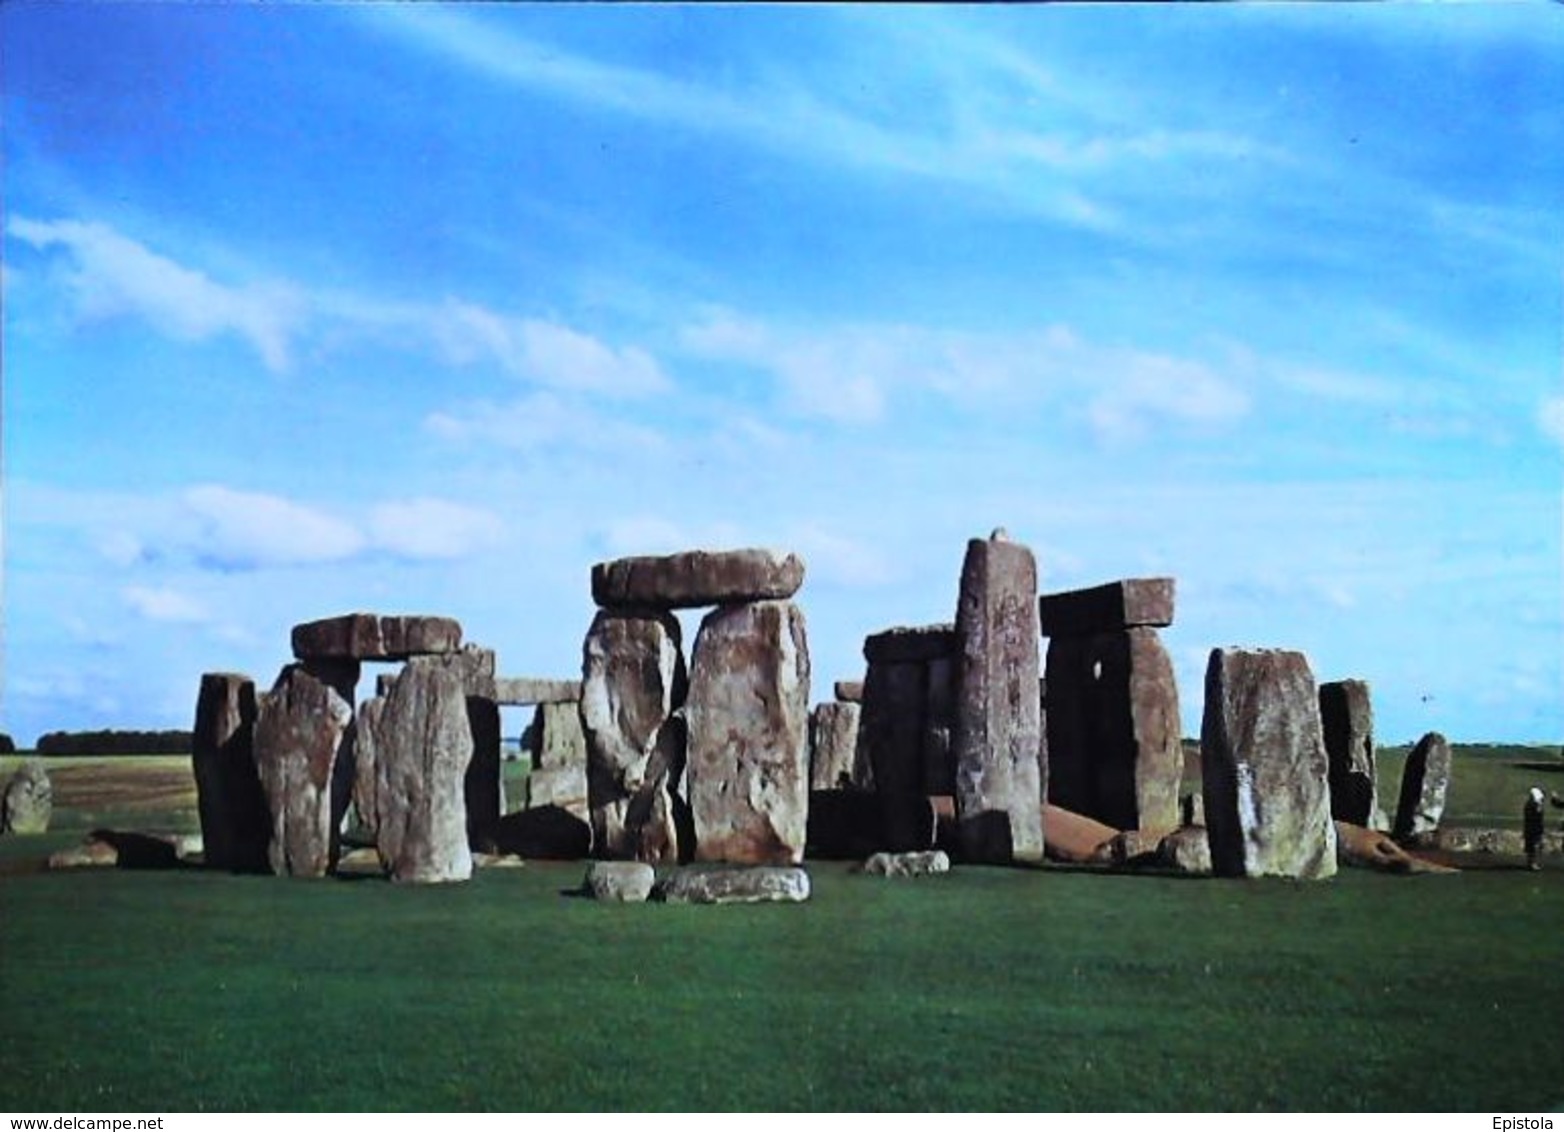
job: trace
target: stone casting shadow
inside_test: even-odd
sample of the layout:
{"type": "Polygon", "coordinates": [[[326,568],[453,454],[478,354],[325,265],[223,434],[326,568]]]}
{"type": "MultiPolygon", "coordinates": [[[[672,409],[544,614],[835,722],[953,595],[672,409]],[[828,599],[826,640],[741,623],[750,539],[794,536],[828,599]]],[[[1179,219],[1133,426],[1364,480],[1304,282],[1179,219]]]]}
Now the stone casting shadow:
{"type": "Polygon", "coordinates": [[[123,869],[164,870],[194,867],[179,859],[175,846],[166,840],[141,833],[101,829],[91,831],[90,839],[108,844],[114,848],[117,854],[116,867],[123,869]]]}
{"type": "Polygon", "coordinates": [[[533,859],[578,860],[588,856],[591,843],[591,829],[586,822],[562,807],[549,805],[504,815],[494,829],[493,841],[497,852],[533,859]]]}

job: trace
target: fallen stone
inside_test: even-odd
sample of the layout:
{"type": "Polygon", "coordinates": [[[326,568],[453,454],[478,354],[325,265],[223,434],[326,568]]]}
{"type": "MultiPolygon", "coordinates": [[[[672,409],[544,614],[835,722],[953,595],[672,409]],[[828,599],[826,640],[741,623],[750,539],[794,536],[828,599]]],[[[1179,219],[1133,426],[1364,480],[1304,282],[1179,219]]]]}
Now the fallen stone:
{"type": "Polygon", "coordinates": [[[956,626],[959,688],[954,733],[957,811],[961,853],[966,861],[997,864],[1040,861],[1045,853],[1041,803],[1046,796],[1038,761],[1042,722],[1037,690],[1039,675],[1036,565],[1031,550],[1018,543],[992,538],[970,540],[962,569],[956,626]]]}
{"type": "Polygon", "coordinates": [[[378,851],[372,847],[360,846],[343,851],[339,855],[335,871],[338,876],[384,876],[384,868],[378,851]]]}
{"type": "Polygon", "coordinates": [[[106,829],[95,829],[89,835],[89,841],[108,845],[114,848],[117,866],[126,869],[160,870],[178,868],[183,864],[180,858],[180,835],[169,833],[160,834],[106,829]]]}
{"type": "Polygon", "coordinates": [[[839,702],[861,704],[864,693],[864,681],[836,681],[833,690],[834,698],[839,702]]]}
{"type": "Polygon", "coordinates": [[[857,703],[839,701],[816,704],[809,716],[810,785],[812,791],[851,789],[861,785],[856,774],[860,707],[857,703]]]}
{"type": "Polygon", "coordinates": [[[271,818],[254,759],[253,734],[256,717],[256,694],[253,681],[245,675],[230,673],[207,673],[201,678],[192,737],[192,769],[197,789],[198,809],[208,867],[240,872],[269,871],[267,851],[271,828],[271,818]]]}
{"type": "Polygon", "coordinates": [[[1172,624],[1174,609],[1174,578],[1147,578],[1122,580],[1094,587],[1043,595],[1038,602],[1041,635],[1052,638],[1086,636],[1138,627],[1165,627],[1172,624]]]}
{"type": "Polygon", "coordinates": [[[1371,826],[1376,810],[1376,770],[1373,717],[1369,685],[1360,679],[1323,683],[1318,692],[1323,735],[1329,763],[1329,779],[1332,813],[1335,820],[1363,827],[1371,826]]]}
{"type": "Polygon", "coordinates": [[[97,840],[89,840],[82,844],[59,850],[48,857],[48,868],[52,870],[89,867],[115,867],[118,862],[118,851],[114,846],[106,842],[97,840]]]}
{"type": "Polygon", "coordinates": [[[767,601],[716,609],[702,620],[693,652],[685,713],[688,726],[687,796],[695,834],[694,860],[755,865],[797,864],[803,858],[806,836],[809,778],[808,732],[810,667],[805,617],[793,602],[767,601]]]}
{"type": "Polygon", "coordinates": [[[497,852],[529,859],[564,860],[578,860],[587,857],[592,848],[592,832],[589,823],[567,809],[554,805],[546,805],[505,815],[496,828],[493,841],[497,852]]]}
{"type": "Polygon", "coordinates": [[[1405,762],[1393,830],[1394,839],[1403,842],[1427,836],[1438,828],[1443,816],[1451,773],[1452,755],[1448,741],[1439,732],[1429,732],[1419,740],[1405,762]]]}
{"type": "MultiPolygon", "coordinates": [[[[1337,835],[1338,859],[1341,864],[1400,874],[1449,874],[1459,870],[1424,860],[1409,853],[1387,835],[1353,823],[1337,820],[1335,826],[1337,835]]],[[[1517,855],[1523,850],[1518,843],[1515,848],[1517,855]]]]}
{"type": "Polygon", "coordinates": [[[475,852],[473,856],[474,869],[518,869],[526,867],[526,860],[519,855],[508,853],[475,852]]]}
{"type": "Polygon", "coordinates": [[[572,813],[584,821],[590,822],[590,812],[586,766],[582,765],[532,770],[527,779],[526,810],[548,806],[556,806],[572,813]]]}
{"type": "Polygon", "coordinates": [[[1120,866],[1129,866],[1157,861],[1161,843],[1168,834],[1165,830],[1128,829],[1116,834],[1108,844],[1108,855],[1113,864],[1120,866]]]}
{"type": "Polygon", "coordinates": [[[472,870],[467,803],[469,769],[474,759],[475,741],[467,693],[473,661],[460,654],[411,658],[387,697],[367,704],[363,722],[372,739],[375,765],[375,803],[376,846],[384,868],[395,882],[424,884],[469,880],[472,870]]]}
{"type": "Polygon", "coordinates": [[[633,557],[595,564],[591,573],[592,596],[598,606],[609,609],[669,610],[745,603],[789,598],[802,586],[806,566],[798,556],[767,549],[749,548],[730,551],[690,551],[662,557],[633,557]]]}
{"type": "Polygon", "coordinates": [[[637,860],[653,863],[675,863],[680,855],[679,809],[684,803],[673,792],[685,765],[684,721],[674,713],[684,704],[687,684],[679,622],[670,614],[642,615],[603,611],[596,615],[584,642],[584,678],[580,713],[588,749],[588,792],[593,853],[600,858],[637,860]]]}
{"type": "Polygon", "coordinates": [[[258,695],[253,744],[258,775],[272,820],[267,859],[274,874],[306,877],[323,876],[333,867],[338,851],[338,833],[351,791],[353,760],[353,707],[334,687],[312,674],[304,663],[285,666],[270,692],[258,695]]]}
{"type": "Polygon", "coordinates": [[[1066,863],[1084,864],[1091,863],[1107,863],[1111,858],[1111,843],[1122,831],[1090,818],[1050,803],[1042,807],[1044,812],[1045,852],[1049,859],[1066,863]]]}
{"type": "Polygon", "coordinates": [[[596,900],[608,902],[644,902],[650,897],[656,878],[653,866],[642,862],[614,861],[595,861],[589,865],[582,884],[583,891],[596,900]]]}
{"type": "Polygon", "coordinates": [[[10,779],[0,799],[0,832],[19,834],[37,834],[47,832],[52,815],[52,785],[41,759],[31,758],[24,761],[10,779]]]}
{"type": "Polygon", "coordinates": [[[866,859],[862,870],[865,874],[888,877],[914,877],[947,874],[950,869],[950,857],[942,850],[911,853],[895,853],[879,852],[866,859]]]}
{"type": "Polygon", "coordinates": [[[1201,741],[1204,804],[1214,873],[1223,876],[1279,876],[1318,880],[1336,874],[1336,834],[1330,815],[1327,760],[1321,734],[1317,687],[1304,654],[1282,650],[1214,649],[1207,668],[1201,741]]]}
{"type": "Polygon", "coordinates": [[[959,647],[954,625],[947,623],[912,627],[896,627],[866,636],[863,651],[866,660],[873,664],[921,663],[931,660],[954,656],[959,647]]]}
{"type": "Polygon", "coordinates": [[[1186,825],[1166,835],[1157,846],[1157,861],[1163,866],[1178,872],[1191,875],[1209,875],[1212,871],[1210,846],[1207,830],[1200,825],[1186,825]]]}
{"type": "MultiPolygon", "coordinates": [[[[1517,830],[1442,826],[1437,830],[1418,838],[1417,848],[1459,853],[1508,856],[1518,858],[1524,857],[1524,844],[1522,832],[1517,830]]],[[[1540,848],[1542,855],[1564,854],[1564,832],[1549,831],[1544,833],[1540,848]]]]}
{"type": "Polygon", "coordinates": [[[1154,628],[1136,628],[1081,637],[1062,637],[1051,640],[1047,649],[1046,679],[1049,708],[1046,721],[1049,758],[1049,798],[1057,804],[1119,828],[1169,831],[1179,824],[1179,792],[1183,769],[1178,695],[1172,661],[1154,628]]]}
{"type": "Polygon", "coordinates": [[[811,889],[809,874],[803,868],[766,866],[739,868],[703,867],[677,868],[655,886],[652,897],[669,903],[711,904],[778,902],[803,902],[809,898],[811,889]]]}
{"type": "Polygon", "coordinates": [[[461,647],[462,629],[458,622],[450,618],[427,616],[384,616],[368,613],[355,613],[296,625],[292,631],[292,650],[296,659],[404,660],[412,656],[454,652],[461,647]]]}
{"type": "Polygon", "coordinates": [[[494,684],[494,699],[499,704],[509,706],[575,704],[580,701],[582,693],[582,680],[496,677],[494,684]]]}

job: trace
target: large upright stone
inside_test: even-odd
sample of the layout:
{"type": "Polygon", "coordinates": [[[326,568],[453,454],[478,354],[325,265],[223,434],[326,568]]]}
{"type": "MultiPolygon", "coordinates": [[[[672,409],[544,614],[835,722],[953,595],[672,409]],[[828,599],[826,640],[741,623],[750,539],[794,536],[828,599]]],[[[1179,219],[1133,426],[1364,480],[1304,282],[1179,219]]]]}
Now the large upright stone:
{"type": "Polygon", "coordinates": [[[533,746],[530,751],[532,766],[537,769],[585,768],[588,760],[586,737],[582,727],[579,702],[539,702],[535,711],[531,732],[533,746]]]}
{"type": "Polygon", "coordinates": [[[1080,637],[1138,627],[1166,627],[1172,623],[1174,610],[1174,580],[1170,578],[1126,579],[1090,588],[1043,595],[1038,602],[1041,634],[1050,637],[1080,637]]]}
{"type": "Polygon", "coordinates": [[[1173,663],[1154,628],[1133,628],[1081,637],[1055,637],[1048,643],[1046,671],[1046,745],[1049,763],[1049,799],[1057,805],[1122,829],[1170,831],[1179,825],[1179,789],[1182,773],[1181,725],[1173,663]]]}
{"type": "Polygon", "coordinates": [[[994,538],[970,540],[962,569],[957,616],[959,690],[954,732],[957,816],[961,851],[969,862],[1041,861],[1044,851],[1042,819],[1043,784],[1039,779],[1038,753],[1041,740],[1036,562],[1030,549],[995,534],[994,538]]]}
{"type": "Polygon", "coordinates": [[[361,714],[363,727],[371,734],[374,753],[374,803],[377,852],[386,870],[395,882],[430,883],[467,880],[474,867],[469,846],[466,777],[476,749],[469,711],[470,662],[460,654],[411,658],[385,698],[369,701],[361,714]]]}
{"type": "Polygon", "coordinates": [[[1318,692],[1324,741],[1329,763],[1329,781],[1332,813],[1335,820],[1362,827],[1372,826],[1377,808],[1376,789],[1376,766],[1370,686],[1360,679],[1323,683],[1318,692]]]}
{"type": "Polygon", "coordinates": [[[1201,741],[1204,806],[1214,873],[1225,876],[1278,876],[1311,879],[1333,876],[1337,868],[1335,831],[1330,812],[1327,759],[1322,738],[1316,685],[1306,657],[1295,651],[1218,649],[1212,651],[1207,671],[1201,741]]]}
{"type": "Polygon", "coordinates": [[[1442,819],[1451,774],[1452,754],[1448,740],[1439,732],[1429,732],[1420,739],[1406,760],[1401,781],[1398,805],[1392,835],[1399,841],[1412,840],[1436,832],[1442,819]]]}
{"type": "Polygon", "coordinates": [[[278,875],[323,876],[334,866],[338,850],[338,831],[350,792],[352,768],[353,706],[328,682],[312,674],[304,663],[285,666],[270,692],[258,696],[253,749],[260,781],[272,818],[268,857],[272,871],[278,875]]]}
{"type": "Polygon", "coordinates": [[[925,699],[922,736],[923,790],[927,796],[952,796],[955,792],[955,768],[953,742],[958,688],[956,659],[953,655],[930,659],[925,665],[925,699]]]}
{"type": "Polygon", "coordinates": [[[859,765],[868,767],[870,782],[880,801],[883,847],[896,852],[932,849],[933,828],[928,818],[923,785],[923,743],[926,702],[926,667],[920,660],[898,662],[871,662],[867,670],[858,741],[859,765]]]}
{"type": "Polygon", "coordinates": [[[448,663],[463,685],[472,751],[464,782],[466,819],[469,845],[473,850],[492,851],[495,827],[506,810],[502,775],[502,743],[500,710],[494,698],[496,664],[493,650],[469,644],[449,656],[448,663]]]}
{"type": "Polygon", "coordinates": [[[461,647],[462,632],[460,624],[451,618],[424,616],[383,616],[370,613],[355,613],[296,625],[292,631],[292,652],[297,659],[405,660],[410,656],[454,652],[461,647]]]}
{"type": "Polygon", "coordinates": [[[680,852],[678,820],[683,802],[674,793],[685,761],[683,720],[674,714],[684,703],[687,682],[679,622],[670,614],[639,614],[601,610],[595,617],[583,645],[583,685],[580,713],[586,736],[593,854],[601,858],[640,860],[650,863],[676,862],[680,852]]]}
{"type": "Polygon", "coordinates": [[[254,758],[253,736],[257,710],[255,686],[250,677],[232,673],[207,673],[201,678],[192,737],[192,769],[196,784],[205,862],[209,867],[244,872],[267,872],[271,819],[254,758]]]}
{"type": "Polygon", "coordinates": [[[789,601],[766,601],[715,609],[703,619],[693,651],[686,716],[688,724],[687,792],[695,836],[696,861],[767,865],[797,864],[803,857],[806,841],[809,778],[808,741],[810,667],[805,619],[801,608],[789,601]]]}
{"type": "Polygon", "coordinates": [[[811,711],[809,723],[810,790],[821,791],[855,788],[861,785],[857,771],[857,741],[860,718],[860,706],[855,703],[838,701],[818,703],[811,711]]]}
{"type": "Polygon", "coordinates": [[[36,757],[24,761],[11,778],[0,798],[0,832],[19,834],[46,833],[52,816],[52,786],[42,761],[36,757]]]}
{"type": "Polygon", "coordinates": [[[633,557],[595,564],[590,575],[594,602],[602,608],[663,610],[743,603],[791,597],[801,587],[806,567],[798,556],[767,549],[750,548],[730,551],[690,551],[662,557],[633,557]]]}

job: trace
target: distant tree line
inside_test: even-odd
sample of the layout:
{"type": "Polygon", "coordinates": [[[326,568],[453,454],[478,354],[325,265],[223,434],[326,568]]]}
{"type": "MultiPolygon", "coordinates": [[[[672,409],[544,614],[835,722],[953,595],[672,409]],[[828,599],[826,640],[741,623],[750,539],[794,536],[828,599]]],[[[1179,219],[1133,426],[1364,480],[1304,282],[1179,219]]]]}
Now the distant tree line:
{"type": "Polygon", "coordinates": [[[76,732],[50,732],[39,737],[36,748],[38,754],[55,756],[78,755],[189,754],[192,749],[192,734],[186,730],[142,731],[100,730],[76,732]]]}
{"type": "Polygon", "coordinates": [[[0,731],[0,755],[11,754],[15,753],[16,749],[14,741],[10,735],[0,731]]]}

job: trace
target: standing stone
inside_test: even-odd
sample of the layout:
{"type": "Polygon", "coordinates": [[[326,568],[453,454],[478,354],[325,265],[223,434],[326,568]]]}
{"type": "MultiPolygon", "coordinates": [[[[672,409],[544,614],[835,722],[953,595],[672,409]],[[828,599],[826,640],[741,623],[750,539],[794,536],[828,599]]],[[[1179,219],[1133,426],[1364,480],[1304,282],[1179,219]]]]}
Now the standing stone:
{"type": "Polygon", "coordinates": [[[1059,806],[1097,819],[1117,828],[1167,832],[1179,826],[1179,789],[1182,772],[1181,725],[1173,664],[1155,629],[1136,627],[1081,637],[1056,637],[1048,645],[1046,670],[1050,800],[1059,806]]]}
{"type": "Polygon", "coordinates": [[[916,661],[871,661],[867,672],[858,743],[860,765],[868,765],[870,783],[880,799],[883,847],[898,852],[932,849],[932,823],[927,820],[927,805],[923,791],[923,735],[926,704],[924,663],[916,661]]]}
{"type": "Polygon", "coordinates": [[[790,598],[800,588],[806,569],[800,557],[771,550],[753,548],[720,552],[690,551],[663,557],[636,557],[595,564],[591,573],[592,595],[599,607],[667,610],[790,598]]]}
{"type": "Polygon", "coordinates": [[[1336,872],[1335,830],[1330,813],[1327,760],[1321,732],[1317,689],[1306,657],[1297,651],[1214,649],[1206,673],[1202,742],[1203,797],[1214,873],[1224,876],[1281,876],[1317,880],[1336,872]]]}
{"type": "Polygon", "coordinates": [[[1439,732],[1429,732],[1420,739],[1406,760],[1403,772],[1393,835],[1397,841],[1409,841],[1433,833],[1438,829],[1444,810],[1451,772],[1452,754],[1448,741],[1439,732]]]}
{"type": "Polygon", "coordinates": [[[955,794],[955,770],[953,743],[957,698],[957,666],[954,655],[931,659],[925,663],[925,704],[922,739],[923,775],[923,791],[928,796],[950,796],[955,794]]]}
{"type": "Polygon", "coordinates": [[[821,791],[854,788],[860,785],[855,776],[857,761],[857,743],[860,719],[860,706],[855,703],[838,701],[818,704],[812,709],[809,722],[810,790],[821,791]]]}
{"type": "Polygon", "coordinates": [[[396,684],[394,680],[377,682],[380,693],[358,706],[355,724],[354,749],[354,776],[352,801],[358,824],[358,834],[371,840],[377,839],[379,830],[378,741],[379,720],[387,698],[396,684]]]}
{"type": "Polygon", "coordinates": [[[258,697],[253,743],[258,775],[273,820],[267,860],[276,875],[323,876],[334,866],[338,851],[338,832],[349,795],[342,768],[352,771],[353,707],[330,683],[315,676],[304,663],[284,667],[271,691],[258,697]]]}
{"type": "Polygon", "coordinates": [[[588,749],[588,787],[593,853],[600,858],[639,860],[651,863],[676,862],[681,854],[678,821],[681,802],[674,792],[685,762],[683,720],[674,715],[684,702],[687,682],[679,622],[670,614],[642,614],[601,610],[595,617],[583,645],[583,685],[580,712],[588,749]]]}
{"type": "Polygon", "coordinates": [[[52,786],[41,759],[33,758],[24,761],[9,781],[0,800],[0,832],[19,834],[31,834],[47,832],[52,813],[52,786]]]}
{"type": "Polygon", "coordinates": [[[1323,733],[1329,764],[1329,779],[1332,813],[1335,820],[1366,828],[1372,824],[1377,807],[1376,792],[1376,769],[1372,708],[1369,685],[1360,679],[1323,683],[1318,692],[1323,733]]]}
{"type": "Polygon", "coordinates": [[[366,704],[365,723],[374,738],[376,845],[382,864],[394,881],[429,883],[467,880],[474,867],[469,846],[466,779],[476,746],[469,714],[470,660],[452,654],[412,658],[386,697],[366,704]]]}
{"type": "Polygon", "coordinates": [[[449,618],[424,616],[384,616],[368,613],[355,613],[297,625],[292,630],[292,651],[297,659],[405,660],[410,656],[454,652],[461,647],[462,630],[459,623],[449,618]]]}
{"type": "Polygon", "coordinates": [[[959,692],[954,731],[957,813],[962,853],[971,862],[1041,861],[1044,850],[1042,819],[1043,784],[1039,780],[1038,752],[1041,739],[1041,714],[1037,691],[1039,677],[1036,561],[1027,547],[996,537],[970,540],[962,570],[956,627],[959,644],[959,692]]]}
{"type": "Polygon", "coordinates": [[[584,822],[590,822],[589,790],[586,764],[575,766],[533,769],[526,779],[526,809],[535,809],[548,806],[560,807],[584,822]]]}
{"type": "Polygon", "coordinates": [[[255,686],[248,676],[230,673],[207,673],[201,678],[192,737],[192,769],[196,784],[205,861],[209,867],[244,872],[263,872],[269,869],[267,850],[272,822],[254,759],[253,735],[257,711],[255,686]]]}
{"type": "Polygon", "coordinates": [[[582,727],[579,700],[540,703],[535,712],[532,730],[534,746],[531,752],[534,767],[540,769],[561,769],[571,767],[585,767],[589,758],[586,737],[582,727]]]}
{"type": "Polygon", "coordinates": [[[716,609],[703,619],[694,648],[687,705],[688,739],[687,793],[694,827],[696,861],[746,864],[795,864],[802,860],[806,841],[809,778],[808,743],[810,665],[803,611],[791,601],[766,601],[716,609]]]}

